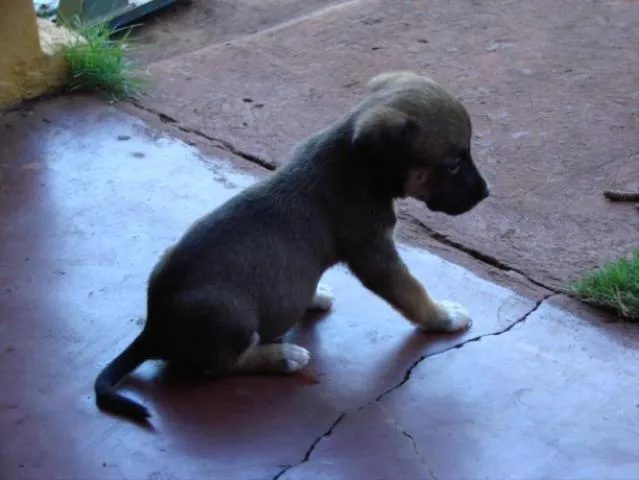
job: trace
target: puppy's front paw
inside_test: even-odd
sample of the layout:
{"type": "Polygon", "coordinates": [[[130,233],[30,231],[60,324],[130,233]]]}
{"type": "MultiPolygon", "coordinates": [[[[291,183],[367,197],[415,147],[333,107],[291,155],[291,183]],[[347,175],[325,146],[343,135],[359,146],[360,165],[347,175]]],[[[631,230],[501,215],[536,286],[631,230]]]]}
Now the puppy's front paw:
{"type": "Polygon", "coordinates": [[[444,300],[435,303],[438,314],[438,320],[436,324],[428,325],[426,329],[434,331],[436,326],[439,331],[448,332],[460,332],[470,329],[472,325],[472,320],[468,311],[460,304],[452,301],[444,300]]]}
{"type": "Polygon", "coordinates": [[[323,311],[327,311],[331,309],[334,302],[334,298],[332,290],[328,285],[323,284],[319,284],[312,300],[309,310],[323,311]]]}
{"type": "Polygon", "coordinates": [[[304,368],[309,363],[311,356],[308,350],[300,346],[292,344],[281,344],[281,352],[283,363],[283,370],[289,373],[298,371],[304,368]]]}

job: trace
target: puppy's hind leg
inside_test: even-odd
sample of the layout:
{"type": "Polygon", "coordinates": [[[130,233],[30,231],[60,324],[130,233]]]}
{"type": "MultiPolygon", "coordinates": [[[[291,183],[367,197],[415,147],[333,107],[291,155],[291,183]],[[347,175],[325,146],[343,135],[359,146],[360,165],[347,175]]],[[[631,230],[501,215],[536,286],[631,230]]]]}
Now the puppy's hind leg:
{"type": "Polygon", "coordinates": [[[202,374],[213,376],[226,374],[232,371],[239,358],[259,341],[259,336],[256,332],[257,323],[253,303],[239,293],[226,290],[218,290],[212,287],[207,286],[183,293],[173,298],[171,314],[179,319],[172,326],[168,340],[171,362],[178,369],[198,375],[202,374]]]}
{"type": "Polygon", "coordinates": [[[238,359],[233,368],[233,372],[248,374],[281,374],[292,373],[300,370],[306,366],[310,360],[310,353],[303,347],[293,344],[282,343],[280,344],[258,344],[256,341],[253,346],[249,347],[238,359]]]}

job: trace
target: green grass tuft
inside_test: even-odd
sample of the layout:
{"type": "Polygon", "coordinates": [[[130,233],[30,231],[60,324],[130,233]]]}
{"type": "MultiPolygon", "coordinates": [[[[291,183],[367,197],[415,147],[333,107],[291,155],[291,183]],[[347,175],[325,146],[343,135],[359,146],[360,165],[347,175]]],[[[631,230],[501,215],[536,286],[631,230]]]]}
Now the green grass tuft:
{"type": "Polygon", "coordinates": [[[134,97],[141,93],[148,85],[147,79],[143,77],[138,69],[128,61],[127,54],[134,47],[129,40],[130,29],[124,33],[109,29],[106,24],[98,24],[87,26],[64,22],[64,24],[84,39],[64,48],[64,53],[70,65],[70,74],[66,87],[66,91],[79,92],[100,92],[107,95],[111,100],[122,100],[134,97]],[[116,33],[120,34],[117,38],[113,38],[116,33]]]}
{"type": "Polygon", "coordinates": [[[583,274],[581,278],[570,287],[571,292],[583,301],[597,306],[614,309],[621,318],[639,323],[639,248],[627,258],[622,258],[614,262],[606,264],[591,272],[583,274]]]}

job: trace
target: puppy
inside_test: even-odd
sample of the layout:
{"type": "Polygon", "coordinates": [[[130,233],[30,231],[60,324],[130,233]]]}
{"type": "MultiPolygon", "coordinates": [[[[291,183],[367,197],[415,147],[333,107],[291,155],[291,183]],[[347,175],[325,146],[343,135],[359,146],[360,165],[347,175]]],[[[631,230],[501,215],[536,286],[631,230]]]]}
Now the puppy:
{"type": "Polygon", "coordinates": [[[408,196],[423,202],[430,210],[452,215],[466,213],[489,195],[487,184],[473,162],[470,151],[471,122],[465,107],[441,86],[426,77],[409,72],[389,72],[370,79],[365,99],[336,123],[309,138],[295,149],[292,160],[262,181],[247,189],[196,222],[163,256],[150,274],[147,292],[147,319],[144,329],[135,340],[100,373],[95,382],[97,406],[101,409],[142,421],[150,414],[145,407],[117,393],[115,385],[147,359],[160,359],[191,373],[220,375],[246,373],[289,373],[303,368],[310,361],[309,351],[297,345],[273,342],[287,332],[309,309],[329,310],[333,298],[317,290],[320,277],[331,266],[344,262],[363,285],[398,310],[406,319],[425,331],[452,332],[469,328],[472,322],[464,307],[449,301],[433,301],[397,254],[393,234],[395,223],[394,200],[408,196]]]}

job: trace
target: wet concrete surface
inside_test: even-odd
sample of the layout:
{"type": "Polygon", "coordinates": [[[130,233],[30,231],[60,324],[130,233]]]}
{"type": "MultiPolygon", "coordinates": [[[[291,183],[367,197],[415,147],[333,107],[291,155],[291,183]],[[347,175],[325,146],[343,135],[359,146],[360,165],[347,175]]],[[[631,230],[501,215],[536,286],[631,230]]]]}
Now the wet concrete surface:
{"type": "Polygon", "coordinates": [[[412,240],[419,244],[430,233],[506,269],[511,269],[553,289],[562,289],[582,271],[619,257],[638,245],[639,217],[633,204],[612,204],[601,195],[605,189],[639,189],[637,142],[639,126],[635,103],[639,86],[634,68],[639,62],[638,3],[618,0],[604,2],[535,0],[527,2],[480,1],[448,2],[353,0],[328,7],[298,21],[149,65],[149,69],[158,89],[143,101],[143,107],[169,115],[179,123],[231,144],[235,149],[275,165],[285,162],[294,143],[335,120],[360,99],[366,79],[383,70],[405,68],[432,75],[465,101],[475,122],[474,154],[492,185],[493,196],[461,220],[426,213],[409,202],[402,207],[403,219],[416,228],[412,240]]]}
{"type": "Polygon", "coordinates": [[[638,437],[639,399],[637,332],[629,329],[595,329],[592,323],[564,313],[546,303],[504,336],[489,337],[422,362],[413,370],[407,384],[344,419],[313,451],[310,460],[290,469],[280,479],[287,480],[316,478],[489,479],[633,479],[639,474],[638,437]]]}
{"type": "Polygon", "coordinates": [[[637,332],[628,326],[597,323],[567,315],[541,298],[526,298],[423,251],[403,246],[402,255],[435,297],[461,301],[474,317],[474,328],[462,336],[426,335],[418,332],[341,268],[330,270],[324,280],[334,288],[337,300],[329,316],[302,324],[291,336],[314,355],[306,375],[278,378],[247,377],[187,385],[165,377],[159,364],[145,364],[122,389],[151,407],[154,430],[146,430],[96,410],[91,384],[98,370],[136,335],[144,318],[146,278],[162,251],[195,219],[256,179],[244,163],[219,151],[221,158],[201,155],[197,149],[169,137],[139,119],[90,98],[74,97],[41,102],[34,111],[18,112],[3,116],[0,134],[0,382],[0,477],[10,479],[165,479],[221,478],[232,480],[287,478],[394,478],[539,478],[538,471],[556,478],[593,478],[602,472],[614,473],[617,480],[636,478],[637,440],[637,332]]]}

